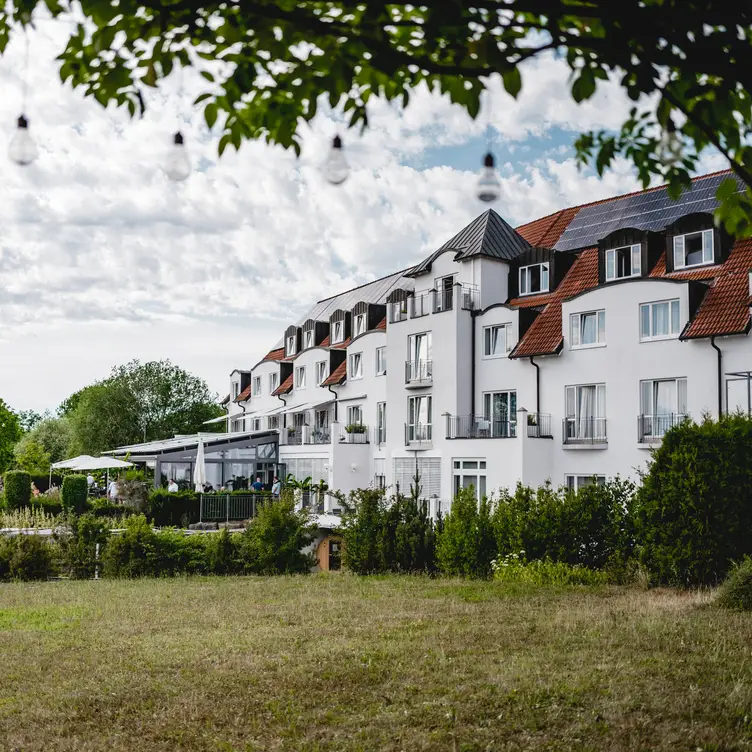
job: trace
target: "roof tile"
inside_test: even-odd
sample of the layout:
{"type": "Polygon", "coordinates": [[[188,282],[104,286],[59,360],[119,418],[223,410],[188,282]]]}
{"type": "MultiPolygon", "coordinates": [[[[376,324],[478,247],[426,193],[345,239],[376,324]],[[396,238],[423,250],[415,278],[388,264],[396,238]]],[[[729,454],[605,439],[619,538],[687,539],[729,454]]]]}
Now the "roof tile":
{"type": "Polygon", "coordinates": [[[278,361],[284,359],[284,348],[280,348],[271,350],[263,359],[263,361],[278,361]]]}
{"type": "Polygon", "coordinates": [[[292,390],[293,384],[293,376],[292,374],[285,379],[285,380],[277,389],[272,392],[272,396],[278,396],[284,394],[292,390]]]}
{"type": "Polygon", "coordinates": [[[250,384],[233,400],[238,403],[245,401],[251,396],[251,384],[250,384]]]}
{"type": "Polygon", "coordinates": [[[346,361],[343,361],[330,375],[329,377],[322,382],[322,386],[339,385],[345,380],[347,372],[346,361]]]}
{"type": "Polygon", "coordinates": [[[386,330],[387,326],[387,320],[385,316],[377,325],[375,328],[377,330],[386,330]]]}

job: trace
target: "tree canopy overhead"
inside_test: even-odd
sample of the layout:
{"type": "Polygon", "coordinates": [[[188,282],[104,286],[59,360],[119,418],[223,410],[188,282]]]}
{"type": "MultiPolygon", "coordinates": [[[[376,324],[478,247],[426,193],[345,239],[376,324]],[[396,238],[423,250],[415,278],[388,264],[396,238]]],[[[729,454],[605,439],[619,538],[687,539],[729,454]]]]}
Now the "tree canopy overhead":
{"type": "MultiPolygon", "coordinates": [[[[84,14],[86,22],[75,25],[60,59],[60,76],[104,105],[115,101],[135,114],[144,110],[143,90],[158,85],[177,66],[196,66],[208,82],[197,99],[209,127],[221,130],[220,153],[230,144],[239,149],[243,140],[260,138],[299,150],[301,125],[314,117],[322,96],[345,113],[350,126],[368,125],[368,101],[373,95],[408,103],[412,89],[422,84],[444,93],[476,118],[488,76],[499,74],[508,93],[516,97],[523,85],[524,61],[549,53],[560,54],[572,70],[571,96],[578,102],[588,99],[608,77],[615,77],[638,104],[618,133],[584,133],[577,143],[578,157],[602,173],[619,154],[633,161],[645,187],[656,176],[668,182],[675,196],[685,187],[703,149],[713,147],[722,153],[747,190],[739,194],[731,181],[719,190],[723,205],[719,214],[731,232],[752,234],[752,149],[750,145],[752,74],[752,2],[746,0],[501,0],[435,3],[423,6],[376,2],[173,0],[43,0],[52,16],[84,14]]],[[[0,49],[22,24],[32,19],[38,0],[11,0],[0,15],[0,49]]]]}

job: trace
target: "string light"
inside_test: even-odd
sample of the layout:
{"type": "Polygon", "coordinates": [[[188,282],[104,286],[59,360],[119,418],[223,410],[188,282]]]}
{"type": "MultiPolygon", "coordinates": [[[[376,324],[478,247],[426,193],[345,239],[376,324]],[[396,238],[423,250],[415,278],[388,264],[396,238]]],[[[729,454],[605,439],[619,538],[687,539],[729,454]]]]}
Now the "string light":
{"type": "Polygon", "coordinates": [[[323,168],[324,175],[331,184],[338,185],[343,183],[348,177],[350,170],[349,165],[343,152],[343,147],[341,138],[337,135],[333,139],[329,153],[323,168]]]}
{"type": "Polygon", "coordinates": [[[495,167],[495,162],[493,154],[489,151],[485,156],[477,184],[476,195],[481,201],[489,203],[495,201],[499,198],[501,190],[501,185],[495,167]]]}
{"type": "Polygon", "coordinates": [[[683,144],[681,139],[677,132],[676,126],[670,117],[663,131],[659,142],[657,154],[661,162],[669,167],[673,167],[681,161],[682,157],[683,144]]]}
{"type": "Polygon", "coordinates": [[[163,169],[168,178],[173,181],[178,182],[182,181],[188,178],[192,170],[191,163],[186,150],[182,134],[178,130],[173,137],[173,143],[167,156],[163,169]]]}
{"type": "Polygon", "coordinates": [[[15,163],[21,166],[27,166],[33,163],[38,157],[38,148],[29,131],[29,122],[24,113],[26,109],[27,89],[29,58],[29,39],[27,29],[24,25],[25,43],[25,58],[22,88],[22,112],[17,120],[16,131],[9,144],[8,151],[9,158],[15,163]]]}

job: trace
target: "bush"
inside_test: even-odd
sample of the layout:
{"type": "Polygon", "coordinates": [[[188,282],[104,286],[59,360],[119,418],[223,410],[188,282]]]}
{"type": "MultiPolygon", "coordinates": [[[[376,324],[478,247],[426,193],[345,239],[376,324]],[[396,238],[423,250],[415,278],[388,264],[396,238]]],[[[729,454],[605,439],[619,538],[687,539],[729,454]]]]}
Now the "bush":
{"type": "Polygon", "coordinates": [[[125,530],[122,534],[111,537],[106,546],[102,558],[104,575],[114,577],[138,577],[159,574],[154,565],[156,545],[156,536],[151,526],[143,515],[135,515],[126,519],[124,526],[125,530]]]}
{"type": "Polygon", "coordinates": [[[652,461],[636,499],[636,526],[642,550],[641,560],[654,579],[660,582],[685,586],[712,585],[722,581],[729,571],[732,562],[752,553],[752,420],[745,416],[723,416],[718,422],[707,419],[698,425],[688,420],[666,432],[660,447],[654,452],[652,461]]]}
{"type": "Polygon", "coordinates": [[[79,516],[69,513],[66,523],[67,532],[57,532],[55,538],[58,545],[61,571],[75,579],[88,579],[94,576],[97,562],[96,551],[97,544],[100,545],[101,552],[108,539],[108,531],[102,522],[93,514],[89,513],[79,516]]]}
{"type": "Polygon", "coordinates": [[[343,521],[342,531],[343,545],[342,559],[344,566],[357,574],[365,575],[384,571],[385,567],[382,548],[385,507],[383,492],[376,490],[361,490],[352,492],[343,521]]]}
{"type": "Polygon", "coordinates": [[[28,506],[31,496],[31,478],[28,472],[17,470],[6,472],[4,478],[4,492],[7,506],[10,510],[28,506]]]}
{"type": "Polygon", "coordinates": [[[44,537],[36,535],[20,535],[13,537],[0,538],[0,579],[7,579],[27,581],[36,580],[46,580],[52,573],[53,569],[52,564],[53,560],[51,544],[44,537]]]}
{"type": "Polygon", "coordinates": [[[82,475],[73,474],[65,477],[63,481],[61,498],[63,510],[78,514],[82,514],[86,509],[88,497],[88,488],[86,476],[82,475]]]}
{"type": "Polygon", "coordinates": [[[180,491],[176,493],[169,493],[164,489],[155,489],[149,494],[145,513],[157,527],[170,526],[186,526],[199,520],[199,495],[192,491],[180,491]]]}
{"type": "Polygon", "coordinates": [[[725,608],[742,611],[752,611],[752,558],[747,557],[739,564],[734,564],[729,574],[720,589],[718,597],[718,604],[725,608]]]}
{"type": "Polygon", "coordinates": [[[610,577],[607,572],[592,569],[579,565],[572,565],[562,562],[554,562],[548,559],[526,562],[524,550],[517,554],[510,554],[493,562],[494,579],[506,582],[518,582],[539,585],[603,585],[609,583],[610,577]]]}
{"type": "Polygon", "coordinates": [[[496,556],[496,543],[494,537],[488,499],[477,501],[474,488],[471,487],[460,491],[454,499],[450,513],[443,519],[443,527],[437,538],[436,556],[439,569],[445,574],[454,576],[485,577],[490,576],[492,563],[496,556]]]}

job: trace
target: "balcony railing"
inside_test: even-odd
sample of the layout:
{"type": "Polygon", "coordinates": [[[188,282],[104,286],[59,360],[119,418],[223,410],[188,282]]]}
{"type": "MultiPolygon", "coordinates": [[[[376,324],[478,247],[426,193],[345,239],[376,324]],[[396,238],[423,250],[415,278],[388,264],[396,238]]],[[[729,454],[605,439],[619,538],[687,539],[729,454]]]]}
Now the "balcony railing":
{"type": "Polygon", "coordinates": [[[607,443],[606,418],[584,417],[578,418],[565,418],[563,421],[563,428],[562,432],[564,444],[581,444],[585,445],[602,444],[607,443]]]}
{"type": "Polygon", "coordinates": [[[638,416],[638,443],[648,443],[660,441],[668,430],[681,423],[687,416],[683,414],[665,414],[661,415],[642,415],[638,416]]]}
{"type": "Polygon", "coordinates": [[[425,384],[427,385],[432,383],[432,360],[417,360],[415,361],[407,361],[405,377],[406,384],[418,385],[425,384]]]}
{"type": "Polygon", "coordinates": [[[551,416],[547,414],[535,413],[528,413],[527,422],[527,436],[533,438],[553,438],[551,427],[551,416]]]}
{"type": "Polygon", "coordinates": [[[305,440],[305,443],[311,445],[325,445],[331,443],[331,431],[329,426],[318,426],[320,427],[315,427],[310,430],[305,440]]]}
{"type": "Polygon", "coordinates": [[[343,425],[340,428],[339,443],[359,444],[369,444],[369,430],[368,426],[361,424],[352,424],[347,426],[343,425]]]}
{"type": "Polygon", "coordinates": [[[405,424],[405,445],[412,447],[421,447],[419,446],[430,447],[432,444],[432,424],[405,424]]]}
{"type": "Polygon", "coordinates": [[[480,307],[480,294],[478,289],[474,286],[462,285],[460,301],[462,310],[478,310],[480,307]]]}
{"type": "Polygon", "coordinates": [[[411,318],[416,318],[429,315],[431,311],[431,292],[427,292],[420,295],[415,296],[412,298],[410,303],[411,307],[411,318]]]}
{"type": "Polygon", "coordinates": [[[452,310],[454,299],[454,287],[435,291],[434,296],[434,313],[437,313],[445,311],[452,310]]]}
{"type": "Polygon", "coordinates": [[[389,323],[395,323],[407,320],[408,316],[408,303],[405,299],[405,301],[396,302],[389,304],[389,323]]]}
{"type": "Polygon", "coordinates": [[[516,420],[498,419],[472,415],[460,416],[447,415],[447,439],[474,439],[497,438],[516,438],[516,420]]]}
{"type": "Polygon", "coordinates": [[[303,427],[295,427],[285,430],[283,429],[280,435],[280,444],[287,445],[303,445],[303,427]]]}

